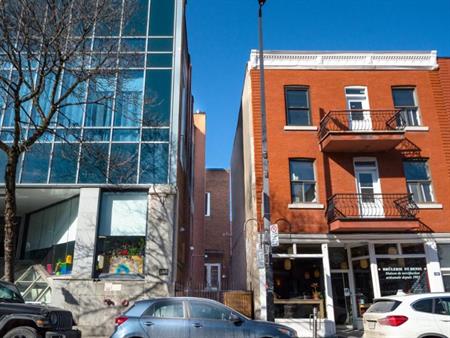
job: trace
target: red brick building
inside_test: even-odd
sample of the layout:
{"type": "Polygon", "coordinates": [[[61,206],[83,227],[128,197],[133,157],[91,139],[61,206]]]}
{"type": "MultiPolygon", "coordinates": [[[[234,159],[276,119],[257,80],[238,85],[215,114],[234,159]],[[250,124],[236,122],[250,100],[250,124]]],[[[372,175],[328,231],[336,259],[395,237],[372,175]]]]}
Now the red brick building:
{"type": "MultiPolygon", "coordinates": [[[[272,223],[277,223],[280,231],[280,246],[273,248],[273,261],[276,320],[292,326],[301,334],[307,334],[312,307],[318,307],[322,318],[321,335],[333,335],[337,325],[360,327],[362,314],[375,297],[403,292],[450,291],[450,201],[447,192],[450,182],[450,59],[438,58],[435,52],[274,52],[265,52],[268,155],[272,223]]],[[[233,248],[233,278],[243,287],[251,287],[255,294],[255,314],[265,318],[265,271],[258,258],[260,253],[262,170],[258,54],[253,50],[247,68],[231,164],[233,248]]]]}
{"type": "Polygon", "coordinates": [[[229,170],[221,168],[208,168],[206,171],[206,191],[204,228],[205,240],[204,246],[205,250],[205,280],[208,288],[227,289],[231,287],[229,283],[230,279],[231,238],[230,207],[230,175],[229,170]]]}
{"type": "Polygon", "coordinates": [[[189,241],[189,246],[181,248],[184,253],[188,273],[183,281],[183,290],[187,287],[196,290],[214,291],[229,288],[230,275],[231,243],[230,200],[230,175],[229,170],[221,168],[206,169],[205,164],[206,130],[206,114],[198,111],[193,117],[193,138],[192,142],[194,155],[193,186],[193,202],[190,209],[192,227],[184,230],[189,241]]]}

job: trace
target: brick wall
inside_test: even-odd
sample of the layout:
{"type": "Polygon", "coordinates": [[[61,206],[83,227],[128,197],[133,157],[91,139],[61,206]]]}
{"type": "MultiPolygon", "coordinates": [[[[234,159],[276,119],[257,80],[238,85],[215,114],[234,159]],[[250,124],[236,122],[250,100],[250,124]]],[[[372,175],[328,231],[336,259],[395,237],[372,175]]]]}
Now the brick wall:
{"type": "Polygon", "coordinates": [[[223,169],[206,169],[206,192],[210,192],[210,216],[205,216],[205,224],[204,228],[205,238],[205,252],[207,256],[204,261],[207,263],[222,263],[222,268],[221,274],[226,277],[222,279],[222,285],[227,285],[230,276],[230,247],[231,243],[230,222],[230,175],[229,170],[223,169]]]}
{"type": "MultiPolygon", "coordinates": [[[[422,222],[434,232],[450,232],[450,226],[447,221],[450,217],[448,188],[450,184],[450,138],[448,120],[450,101],[448,90],[450,86],[450,60],[441,60],[441,69],[432,71],[390,70],[266,70],[266,94],[270,183],[272,221],[282,218],[287,220],[291,225],[289,229],[280,224],[282,231],[321,233],[328,233],[328,226],[325,216],[325,210],[287,209],[291,199],[289,175],[289,158],[310,158],[315,160],[318,201],[326,206],[327,199],[334,193],[356,193],[355,181],[353,169],[353,157],[364,156],[377,157],[382,193],[407,193],[402,163],[402,154],[397,150],[372,154],[362,153],[334,153],[326,154],[320,151],[317,131],[286,131],[284,87],[288,85],[300,85],[309,87],[309,93],[312,125],[319,127],[321,117],[330,110],[347,110],[344,87],[349,86],[367,86],[370,109],[393,109],[392,86],[415,86],[423,123],[430,131],[407,132],[405,147],[417,147],[421,157],[428,158],[436,202],[443,204],[443,209],[422,209],[419,215],[422,222]]],[[[251,70],[255,164],[256,179],[257,215],[260,215],[260,199],[262,187],[262,175],[259,89],[259,70],[251,70]]]]}

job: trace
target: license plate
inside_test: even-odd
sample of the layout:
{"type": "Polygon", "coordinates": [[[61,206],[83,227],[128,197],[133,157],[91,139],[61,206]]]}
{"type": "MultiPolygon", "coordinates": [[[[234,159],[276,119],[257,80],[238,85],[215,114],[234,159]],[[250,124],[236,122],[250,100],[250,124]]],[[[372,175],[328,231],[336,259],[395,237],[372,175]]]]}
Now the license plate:
{"type": "Polygon", "coordinates": [[[374,321],[368,321],[369,330],[370,329],[375,329],[376,325],[376,322],[374,321]]]}

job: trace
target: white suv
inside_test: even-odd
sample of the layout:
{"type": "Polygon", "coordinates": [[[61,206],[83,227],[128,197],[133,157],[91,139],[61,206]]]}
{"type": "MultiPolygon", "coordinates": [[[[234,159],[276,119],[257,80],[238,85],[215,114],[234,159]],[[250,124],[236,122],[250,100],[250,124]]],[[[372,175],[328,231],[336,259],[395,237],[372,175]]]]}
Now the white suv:
{"type": "Polygon", "coordinates": [[[450,293],[426,293],[419,294],[396,296],[389,296],[376,299],[363,316],[364,326],[364,338],[450,338],[450,293]]]}

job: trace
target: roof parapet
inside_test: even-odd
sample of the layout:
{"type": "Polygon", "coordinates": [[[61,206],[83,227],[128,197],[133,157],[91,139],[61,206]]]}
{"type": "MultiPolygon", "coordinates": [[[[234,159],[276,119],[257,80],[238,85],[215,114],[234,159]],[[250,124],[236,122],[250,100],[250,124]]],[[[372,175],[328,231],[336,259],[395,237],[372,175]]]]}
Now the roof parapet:
{"type": "MultiPolygon", "coordinates": [[[[370,51],[353,52],[347,51],[323,51],[319,52],[313,51],[264,51],[264,66],[268,69],[306,69],[337,70],[341,69],[358,70],[370,69],[389,70],[433,70],[439,67],[437,60],[437,51],[381,51],[380,52],[370,51]]],[[[248,68],[258,68],[259,62],[259,55],[257,50],[252,50],[250,56],[248,68]]]]}

